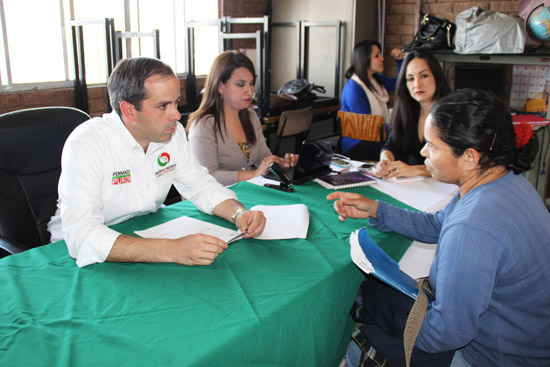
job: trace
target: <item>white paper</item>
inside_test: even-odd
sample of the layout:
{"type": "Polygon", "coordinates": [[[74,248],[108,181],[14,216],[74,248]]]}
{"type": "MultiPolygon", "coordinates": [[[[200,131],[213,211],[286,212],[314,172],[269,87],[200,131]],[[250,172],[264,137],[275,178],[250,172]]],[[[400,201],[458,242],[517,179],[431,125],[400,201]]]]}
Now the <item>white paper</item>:
{"type": "Polygon", "coordinates": [[[426,176],[416,176],[412,177],[393,177],[387,181],[401,183],[406,183],[418,181],[421,181],[427,178],[426,176]]]}
{"type": "MultiPolygon", "coordinates": [[[[266,225],[262,234],[254,238],[265,240],[299,238],[306,238],[309,224],[309,213],[307,207],[303,204],[289,205],[271,206],[259,205],[251,208],[250,210],[258,210],[263,212],[266,219],[266,225]]],[[[135,231],[136,234],[144,238],[158,238],[175,239],[194,234],[203,233],[219,238],[230,244],[241,232],[189,217],[184,216],[153,227],[140,231],[135,231]]]]}
{"type": "Polygon", "coordinates": [[[262,234],[257,239],[271,240],[276,239],[306,238],[309,224],[309,213],[306,205],[302,204],[296,204],[292,205],[282,205],[274,206],[258,205],[249,209],[254,210],[262,211],[266,219],[266,225],[262,234]]]}
{"type": "Polygon", "coordinates": [[[363,271],[368,274],[374,272],[374,268],[366,256],[362,249],[358,239],[358,235],[359,231],[353,231],[350,236],[350,254],[353,261],[363,271]]]}
{"type": "Polygon", "coordinates": [[[210,235],[221,239],[226,242],[230,243],[230,240],[234,238],[240,234],[240,232],[223,227],[186,216],[182,216],[162,224],[140,231],[135,231],[135,233],[144,238],[158,238],[175,239],[190,235],[201,233],[210,235]]]}

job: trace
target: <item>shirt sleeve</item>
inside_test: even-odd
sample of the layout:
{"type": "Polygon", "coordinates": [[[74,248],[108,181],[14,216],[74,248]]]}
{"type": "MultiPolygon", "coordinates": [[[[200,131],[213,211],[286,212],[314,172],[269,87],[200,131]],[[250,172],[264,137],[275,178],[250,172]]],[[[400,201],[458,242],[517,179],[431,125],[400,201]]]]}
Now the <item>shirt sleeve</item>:
{"type": "Polygon", "coordinates": [[[218,151],[220,148],[214,127],[213,126],[213,117],[207,117],[200,120],[192,125],[189,132],[189,144],[192,151],[202,166],[206,167],[209,173],[219,182],[223,185],[230,185],[236,183],[238,179],[238,171],[231,171],[220,169],[219,155],[218,151]]]}
{"type": "Polygon", "coordinates": [[[419,212],[406,209],[402,209],[386,203],[378,201],[377,219],[370,218],[368,221],[371,226],[381,231],[394,231],[408,238],[425,243],[437,243],[445,216],[448,207],[436,213],[419,212]]]}
{"type": "Polygon", "coordinates": [[[222,202],[229,199],[233,199],[237,200],[236,194],[223,186],[212,176],[208,172],[206,168],[201,165],[193,153],[183,131],[181,140],[179,156],[181,160],[178,164],[174,184],[176,188],[185,198],[189,200],[200,210],[208,214],[212,214],[213,209],[222,202]]]}
{"type": "Polygon", "coordinates": [[[67,141],[62,154],[62,171],[59,184],[60,206],[62,222],[62,228],[70,256],[76,259],[77,266],[81,267],[91,264],[105,261],[116,239],[121,234],[104,225],[105,219],[102,210],[102,204],[101,189],[103,181],[101,166],[102,162],[102,152],[95,150],[83,141],[74,138],[67,141]]]}

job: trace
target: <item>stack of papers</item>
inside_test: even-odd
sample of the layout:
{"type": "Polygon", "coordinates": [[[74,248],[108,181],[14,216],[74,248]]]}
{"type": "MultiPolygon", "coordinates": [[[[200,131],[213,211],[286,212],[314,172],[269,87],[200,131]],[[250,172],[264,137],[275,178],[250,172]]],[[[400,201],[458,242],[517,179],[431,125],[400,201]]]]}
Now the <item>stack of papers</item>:
{"type": "MultiPolygon", "coordinates": [[[[270,206],[260,205],[250,208],[250,210],[258,210],[263,212],[266,219],[266,225],[262,234],[255,238],[265,240],[299,238],[306,238],[309,224],[309,213],[307,207],[303,204],[290,205],[270,206]]],[[[145,238],[158,238],[175,239],[190,235],[201,233],[210,235],[221,239],[229,244],[234,241],[241,238],[241,232],[189,217],[184,216],[144,230],[134,232],[139,236],[145,238]]]]}

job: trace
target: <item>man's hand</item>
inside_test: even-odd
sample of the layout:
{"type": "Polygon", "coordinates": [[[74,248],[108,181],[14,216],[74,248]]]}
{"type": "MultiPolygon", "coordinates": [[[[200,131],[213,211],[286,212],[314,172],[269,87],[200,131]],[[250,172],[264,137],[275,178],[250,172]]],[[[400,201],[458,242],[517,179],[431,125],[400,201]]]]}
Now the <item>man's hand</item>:
{"type": "Polygon", "coordinates": [[[238,214],[236,218],[236,225],[239,230],[244,233],[243,236],[245,238],[249,238],[259,236],[263,231],[265,227],[266,223],[266,219],[262,211],[243,211],[238,214]]]}
{"type": "Polygon", "coordinates": [[[107,258],[107,261],[122,262],[170,262],[188,265],[210,265],[217,257],[221,253],[227,248],[227,243],[220,239],[206,234],[196,234],[187,236],[177,239],[148,239],[135,237],[121,234],[117,238],[107,258]]]}
{"type": "Polygon", "coordinates": [[[220,239],[206,234],[194,234],[174,240],[173,246],[171,246],[172,250],[173,262],[185,265],[209,265],[228,247],[227,243],[220,239]]]}

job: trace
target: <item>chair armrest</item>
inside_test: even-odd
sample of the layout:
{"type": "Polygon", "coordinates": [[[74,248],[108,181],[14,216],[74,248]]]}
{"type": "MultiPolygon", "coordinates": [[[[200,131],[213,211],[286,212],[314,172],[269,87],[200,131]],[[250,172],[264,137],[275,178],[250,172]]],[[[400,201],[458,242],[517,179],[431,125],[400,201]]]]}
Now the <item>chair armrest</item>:
{"type": "MultiPolygon", "coordinates": [[[[15,254],[28,250],[29,248],[25,245],[16,241],[0,237],[0,249],[3,250],[9,254],[15,254]]],[[[2,256],[0,255],[0,257],[4,257],[2,256]]]]}

